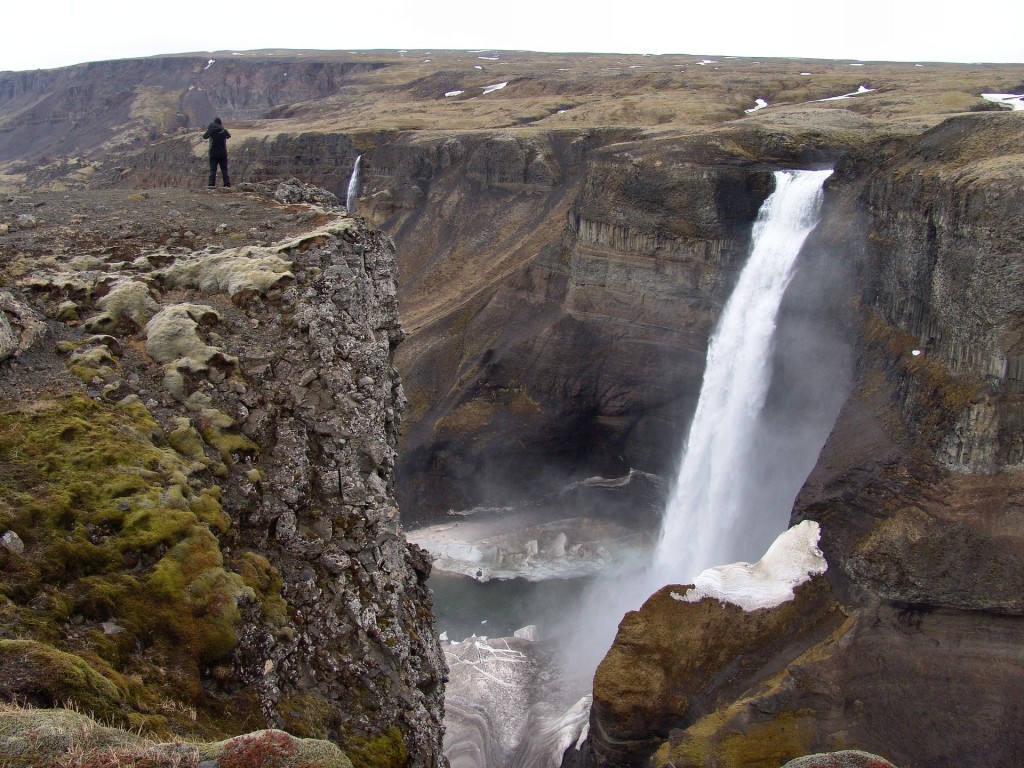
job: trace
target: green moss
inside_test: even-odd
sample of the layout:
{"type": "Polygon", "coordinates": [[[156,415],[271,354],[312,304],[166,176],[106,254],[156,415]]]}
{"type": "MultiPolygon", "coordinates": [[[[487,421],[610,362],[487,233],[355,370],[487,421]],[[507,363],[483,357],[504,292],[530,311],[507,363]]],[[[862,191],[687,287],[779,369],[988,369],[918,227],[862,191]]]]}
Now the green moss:
{"type": "Polygon", "coordinates": [[[205,454],[205,446],[201,437],[196,429],[187,420],[183,418],[178,420],[178,427],[167,434],[167,441],[178,453],[187,458],[208,464],[205,454]]]}
{"type": "Polygon", "coordinates": [[[890,388],[899,401],[903,428],[910,438],[918,438],[918,448],[926,451],[934,449],[965,410],[979,398],[984,389],[984,383],[953,374],[941,359],[928,354],[913,355],[913,350],[919,346],[917,338],[888,323],[878,315],[869,315],[864,322],[863,331],[869,350],[883,357],[884,364],[878,367],[887,371],[886,380],[868,380],[865,385],[874,388],[890,388]]]}
{"type": "Polygon", "coordinates": [[[278,572],[263,555],[248,550],[242,554],[238,569],[245,585],[255,593],[261,603],[266,623],[273,627],[283,627],[288,621],[287,604],[281,595],[283,582],[278,572]]]}
{"type": "Polygon", "coordinates": [[[797,713],[781,713],[771,721],[751,724],[742,732],[734,732],[722,739],[718,746],[722,767],[733,766],[737,768],[773,768],[811,751],[809,734],[813,732],[812,712],[803,716],[797,713]]]}
{"type": "Polygon", "coordinates": [[[284,721],[284,727],[289,733],[302,738],[327,738],[336,718],[336,712],[330,703],[318,695],[312,694],[298,694],[280,702],[278,709],[284,721]]]}
{"type": "Polygon", "coordinates": [[[189,507],[199,521],[209,526],[212,531],[219,534],[224,534],[229,530],[231,521],[227,514],[223,510],[221,504],[221,492],[219,486],[212,486],[203,489],[189,500],[189,507]]]}
{"type": "Polygon", "coordinates": [[[385,732],[375,737],[366,737],[350,736],[344,740],[344,749],[355,768],[401,768],[407,765],[408,759],[408,750],[405,744],[400,730],[393,726],[385,732]]]}
{"type": "Polygon", "coordinates": [[[236,600],[247,590],[241,576],[225,571],[219,544],[207,527],[195,525],[190,532],[161,558],[146,581],[146,594],[156,599],[157,607],[151,610],[154,621],[170,634],[181,648],[187,649],[190,655],[206,663],[221,659],[232,651],[236,642],[234,628],[240,618],[236,600]]]}
{"type": "Polygon", "coordinates": [[[100,718],[113,721],[122,721],[122,693],[114,683],[105,677],[79,656],[60,651],[46,644],[30,640],[0,640],[0,688],[7,696],[47,706],[53,706],[69,701],[100,718]]]}
{"type": "Polygon", "coordinates": [[[789,760],[809,753],[814,730],[813,712],[783,712],[768,721],[750,722],[742,712],[745,707],[741,704],[709,715],[688,728],[676,743],[662,745],[651,760],[654,767],[673,766],[677,768],[702,768],[708,765],[715,765],[719,768],[776,768],[789,760]]]}
{"type": "MultiPolygon", "coordinates": [[[[232,523],[221,507],[219,487],[193,489],[189,484],[190,460],[166,444],[158,425],[140,403],[111,404],[75,395],[0,412],[0,525],[17,533],[26,544],[24,554],[0,550],[0,619],[6,631],[53,651],[83,658],[122,691],[121,715],[135,714],[138,722],[183,733],[221,734],[251,728],[258,718],[258,701],[245,689],[232,691],[229,698],[207,699],[205,669],[234,650],[242,596],[263,600],[271,627],[286,621],[279,578],[265,560],[249,569],[253,588],[224,561],[217,535],[228,533],[232,523]]],[[[69,700],[89,711],[97,705],[72,685],[64,697],[37,697],[46,704],[69,700]]],[[[0,688],[0,699],[14,695],[13,688],[0,688]]]]}
{"type": "Polygon", "coordinates": [[[199,413],[197,420],[202,437],[212,448],[218,452],[223,463],[229,465],[234,462],[234,456],[239,455],[253,456],[258,452],[258,446],[244,435],[237,432],[237,424],[231,417],[214,408],[202,408],[199,413]]]}

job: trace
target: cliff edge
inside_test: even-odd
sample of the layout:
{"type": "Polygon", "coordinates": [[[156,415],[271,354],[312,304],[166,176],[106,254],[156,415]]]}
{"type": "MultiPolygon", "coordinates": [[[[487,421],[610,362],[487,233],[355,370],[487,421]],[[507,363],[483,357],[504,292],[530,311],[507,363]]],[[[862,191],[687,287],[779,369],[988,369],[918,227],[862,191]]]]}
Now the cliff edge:
{"type": "Polygon", "coordinates": [[[293,181],[209,192],[179,190],[10,196],[0,234],[0,615],[0,697],[36,707],[71,706],[102,721],[159,738],[212,741],[271,726],[302,738],[334,741],[355,765],[440,765],[444,662],[433,628],[426,555],[405,541],[392,491],[395,449],[405,397],[391,358],[403,334],[398,318],[394,250],[390,240],[342,212],[329,193],[293,181]]]}

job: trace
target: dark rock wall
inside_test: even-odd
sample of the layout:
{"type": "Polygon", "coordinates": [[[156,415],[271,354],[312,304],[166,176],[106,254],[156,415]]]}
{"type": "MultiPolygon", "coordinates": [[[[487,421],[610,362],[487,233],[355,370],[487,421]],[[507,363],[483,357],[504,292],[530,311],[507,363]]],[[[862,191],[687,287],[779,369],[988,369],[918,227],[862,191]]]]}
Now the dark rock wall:
{"type": "Polygon", "coordinates": [[[898,154],[873,176],[863,193],[863,202],[873,214],[868,256],[871,260],[871,281],[866,297],[881,318],[914,337],[926,356],[939,361],[955,379],[975,389],[969,408],[956,415],[956,424],[940,435],[939,462],[953,469],[985,473],[1020,470],[1024,461],[1024,411],[1019,397],[1024,389],[1020,302],[1024,281],[1020,258],[1024,248],[1019,212],[1024,201],[1020,174],[1011,158],[1019,151],[1020,131],[1016,116],[999,114],[956,117],[925,134],[908,151],[898,154]]]}

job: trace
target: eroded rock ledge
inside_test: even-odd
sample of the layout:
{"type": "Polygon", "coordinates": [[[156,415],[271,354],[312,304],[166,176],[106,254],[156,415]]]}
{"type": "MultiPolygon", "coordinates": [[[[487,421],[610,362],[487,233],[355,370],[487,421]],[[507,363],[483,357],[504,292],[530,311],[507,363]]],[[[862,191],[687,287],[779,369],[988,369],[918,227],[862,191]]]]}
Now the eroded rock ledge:
{"type": "Polygon", "coordinates": [[[86,196],[11,199],[13,209],[41,206],[32,227],[12,228],[2,244],[0,448],[5,477],[0,492],[1,696],[46,706],[69,702],[104,719],[154,735],[214,740],[269,726],[337,743],[355,765],[441,765],[441,711],[446,668],[433,628],[426,555],[404,541],[393,493],[395,446],[405,398],[391,357],[403,334],[397,314],[395,251],[389,239],[331,207],[273,203],[275,184],[227,193],[113,193],[88,227],[70,208],[101,203],[86,196]],[[151,209],[166,201],[182,221],[169,243],[151,209]],[[244,221],[259,223],[235,236],[244,221]]]}

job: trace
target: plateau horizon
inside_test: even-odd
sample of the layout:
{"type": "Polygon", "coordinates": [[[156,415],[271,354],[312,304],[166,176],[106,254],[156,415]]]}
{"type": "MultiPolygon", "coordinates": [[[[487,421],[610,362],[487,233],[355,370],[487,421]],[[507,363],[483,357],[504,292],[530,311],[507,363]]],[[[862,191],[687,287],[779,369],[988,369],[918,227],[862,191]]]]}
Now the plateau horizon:
{"type": "Polygon", "coordinates": [[[870,0],[858,4],[856,14],[804,0],[781,0],[770,4],[744,0],[713,7],[667,7],[652,0],[641,0],[611,22],[603,15],[588,15],[572,4],[552,6],[535,0],[524,0],[513,14],[484,13],[468,0],[447,0],[426,4],[397,0],[389,5],[387,23],[371,24],[344,6],[315,0],[304,5],[301,13],[287,12],[265,0],[254,0],[245,11],[215,24],[205,23],[192,14],[164,13],[140,23],[139,7],[124,0],[102,0],[88,4],[60,0],[49,4],[17,4],[6,12],[5,21],[12,32],[0,54],[0,72],[64,67],[87,62],[192,52],[274,50],[368,51],[405,49],[411,52],[474,50],[628,54],[665,54],[908,62],[1011,63],[1024,61],[1024,46],[1017,31],[1024,26],[1024,6],[1012,0],[977,0],[966,13],[960,3],[916,0],[899,4],[870,0]]]}

